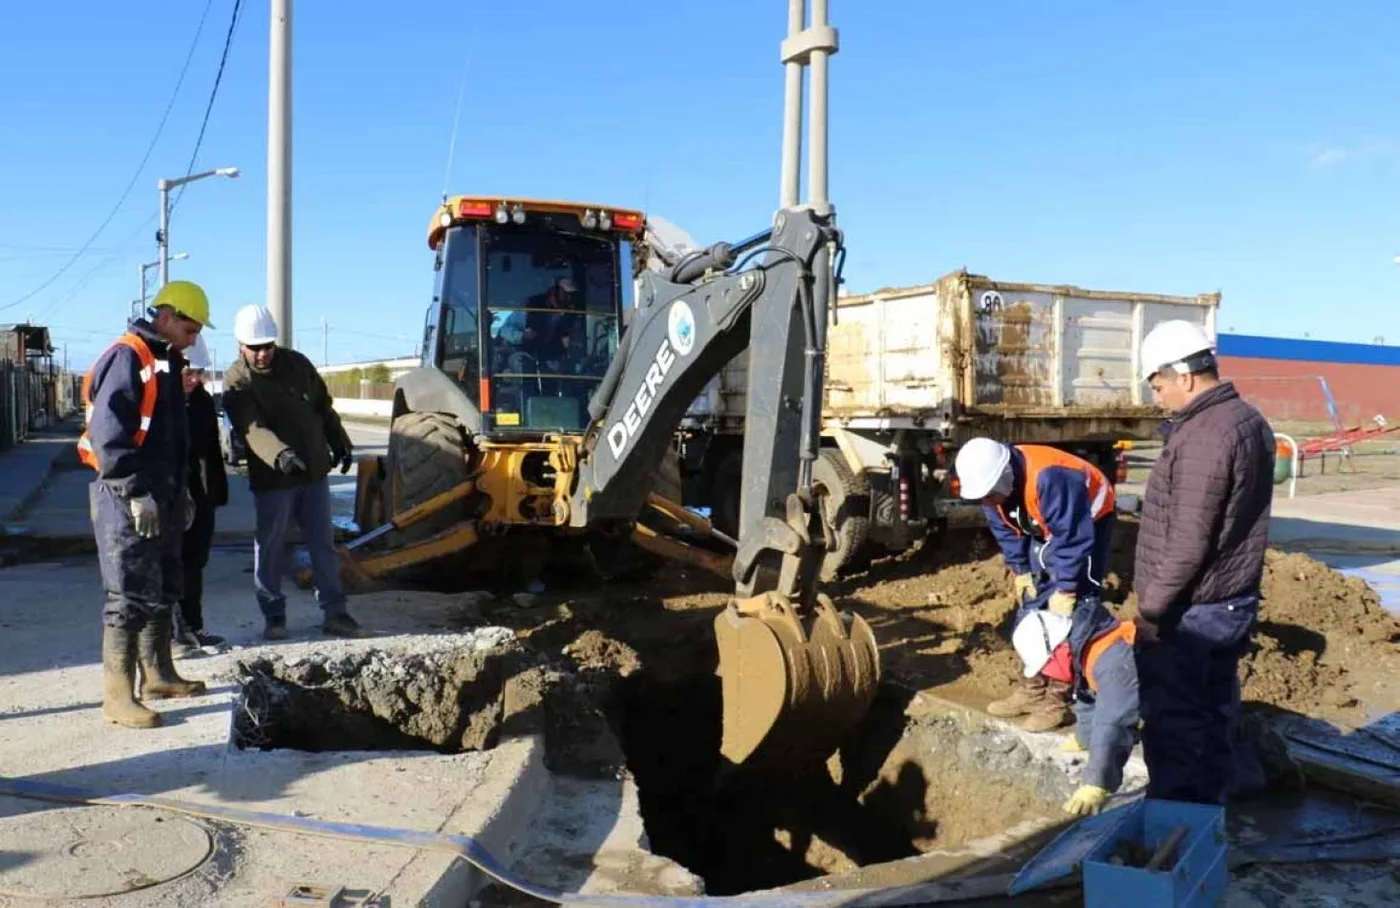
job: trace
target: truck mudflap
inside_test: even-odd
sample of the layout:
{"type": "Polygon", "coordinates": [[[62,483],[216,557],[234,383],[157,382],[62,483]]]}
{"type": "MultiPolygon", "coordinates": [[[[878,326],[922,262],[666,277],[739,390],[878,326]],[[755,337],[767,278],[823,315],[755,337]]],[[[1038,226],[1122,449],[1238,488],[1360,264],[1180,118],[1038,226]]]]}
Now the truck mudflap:
{"type": "Polygon", "coordinates": [[[817,594],[813,608],[802,615],[792,601],[777,593],[769,592],[747,599],[732,599],[714,621],[723,703],[721,755],[733,763],[760,764],[826,757],[866,714],[874,698],[879,680],[879,655],[874,635],[864,619],[853,613],[840,614],[828,596],[817,594]]]}

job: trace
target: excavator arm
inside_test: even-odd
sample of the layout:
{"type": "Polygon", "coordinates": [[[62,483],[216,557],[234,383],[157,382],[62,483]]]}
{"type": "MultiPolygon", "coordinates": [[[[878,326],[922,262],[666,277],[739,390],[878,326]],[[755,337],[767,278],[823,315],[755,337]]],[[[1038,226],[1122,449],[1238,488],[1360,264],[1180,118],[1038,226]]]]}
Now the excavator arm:
{"type": "Polygon", "coordinates": [[[646,273],[617,355],[590,405],[591,427],[584,439],[564,516],[574,526],[635,517],[646,504],[652,478],[686,409],[710,379],[746,347],[748,359],[738,550],[732,564],[736,593],[715,621],[724,711],[721,753],[733,763],[777,763],[826,757],[866,714],[878,684],[878,652],[871,629],[859,615],[841,613],[815,587],[822,555],[832,541],[811,477],[819,443],[826,326],[845,250],[827,194],[827,65],[838,38],[827,22],[827,0],[813,0],[813,22],[806,26],[806,0],[789,0],[789,35],[781,49],[787,77],[780,205],[770,229],[733,244],[719,243],[646,273]],[[804,69],[813,70],[809,202],[798,203],[804,69]]]}
{"type": "Polygon", "coordinates": [[[749,360],[741,528],[734,572],[741,594],[751,596],[771,589],[809,604],[825,538],[818,520],[816,538],[803,538],[807,529],[791,526],[794,495],[806,513],[811,503],[811,464],[817,453],[826,314],[842,239],[831,215],[821,215],[807,207],[780,210],[773,228],[735,244],[721,243],[682,259],[663,273],[647,272],[640,282],[636,309],[616,357],[589,409],[594,424],[586,438],[570,503],[570,524],[584,527],[606,519],[632,519],[644,508],[652,479],[686,409],[710,379],[747,347],[749,360]],[[735,267],[761,257],[755,267],[735,267]]]}

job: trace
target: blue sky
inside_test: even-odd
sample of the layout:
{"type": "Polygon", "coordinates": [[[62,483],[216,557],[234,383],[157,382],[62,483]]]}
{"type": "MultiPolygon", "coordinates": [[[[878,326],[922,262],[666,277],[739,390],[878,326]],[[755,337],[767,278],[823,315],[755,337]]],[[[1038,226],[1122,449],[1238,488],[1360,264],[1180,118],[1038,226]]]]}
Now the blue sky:
{"type": "MultiPolygon", "coordinates": [[[[832,0],[843,48],[832,62],[831,194],[850,245],[846,277],[852,292],[930,280],[961,265],[993,277],[1165,293],[1223,292],[1221,329],[1351,341],[1400,340],[1400,228],[1400,113],[1393,101],[1400,65],[1394,46],[1400,6],[1354,1],[1329,14],[1259,2],[1165,5],[1136,2],[861,3],[832,0]]],[[[468,75],[450,190],[586,199],[643,207],[685,226],[701,241],[742,237],[767,224],[777,201],[782,82],[777,56],[787,5],[779,0],[714,0],[708,4],[586,3],[554,0],[395,4],[299,2],[295,10],[294,296],[298,345],[320,359],[324,317],[333,361],[412,352],[433,279],[424,230],[443,189],[454,107],[464,70],[468,75]]],[[[141,262],[155,260],[156,179],[185,173],[221,51],[234,0],[214,0],[164,132],[125,202],[89,251],[44,290],[12,306],[55,274],[107,216],[135,173],[174,88],[207,0],[77,0],[68,4],[10,4],[0,31],[0,319],[50,323],[76,368],[87,364],[121,326],[141,262]]],[[[203,282],[214,301],[213,347],[229,360],[233,311],[264,296],[268,0],[246,0],[196,169],[238,165],[243,177],[191,185],[172,220],[172,250],[191,254],[171,274],[203,282]]]]}

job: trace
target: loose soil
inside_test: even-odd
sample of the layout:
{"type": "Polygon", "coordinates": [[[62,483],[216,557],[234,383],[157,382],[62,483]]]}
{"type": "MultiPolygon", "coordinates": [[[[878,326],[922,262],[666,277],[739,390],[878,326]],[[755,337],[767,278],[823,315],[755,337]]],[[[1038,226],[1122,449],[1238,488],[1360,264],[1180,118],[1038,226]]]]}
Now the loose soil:
{"type": "MultiPolygon", "coordinates": [[[[793,767],[780,776],[725,775],[717,768],[720,710],[712,621],[730,595],[729,584],[698,570],[668,566],[648,580],[601,584],[583,573],[549,577],[551,592],[534,597],[472,592],[442,614],[458,627],[502,627],[512,631],[524,656],[489,657],[475,650],[392,673],[394,697],[374,693],[353,679],[366,675],[365,666],[343,666],[332,709],[387,720],[382,746],[488,747],[514,723],[546,731],[546,763],[553,772],[593,778],[630,773],[636,781],[652,850],[705,877],[708,892],[720,894],[791,883],[965,843],[1057,812],[1071,779],[1010,742],[905,713],[906,703],[921,690],[978,708],[1013,687],[1020,667],[1008,643],[1012,608],[1010,579],[988,533],[970,530],[951,534],[941,545],[876,563],[869,572],[829,586],[838,606],[864,615],[880,643],[884,684],[876,706],[846,748],[824,766],[793,767]],[[456,685],[481,688],[480,702],[455,702],[444,694],[456,685]],[[435,670],[457,679],[440,690],[414,680],[435,670]]],[[[1371,589],[1307,557],[1270,551],[1267,557],[1261,627],[1240,671],[1246,701],[1358,725],[1366,711],[1400,709],[1400,688],[1367,680],[1393,678],[1400,669],[1400,623],[1385,612],[1371,589]]],[[[1106,596],[1119,615],[1131,616],[1136,521],[1123,519],[1116,540],[1106,596]]],[[[324,682],[261,666],[249,672],[314,690],[324,682]]],[[[366,730],[355,726],[344,738],[364,742],[366,730]]],[[[309,746],[284,737],[280,746],[309,746]]]]}

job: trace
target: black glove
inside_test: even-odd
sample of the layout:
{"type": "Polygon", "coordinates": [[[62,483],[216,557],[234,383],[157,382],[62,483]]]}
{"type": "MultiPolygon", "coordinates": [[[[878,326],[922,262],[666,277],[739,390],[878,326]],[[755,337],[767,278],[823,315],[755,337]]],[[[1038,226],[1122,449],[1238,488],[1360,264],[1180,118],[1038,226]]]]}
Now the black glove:
{"type": "Polygon", "coordinates": [[[332,449],[331,453],[333,463],[339,465],[341,475],[347,474],[353,463],[353,455],[352,448],[347,448],[343,450],[332,449]]]}
{"type": "Polygon", "coordinates": [[[277,470],[289,475],[297,475],[307,472],[307,467],[300,457],[292,449],[286,448],[278,455],[275,466],[277,470]]]}

